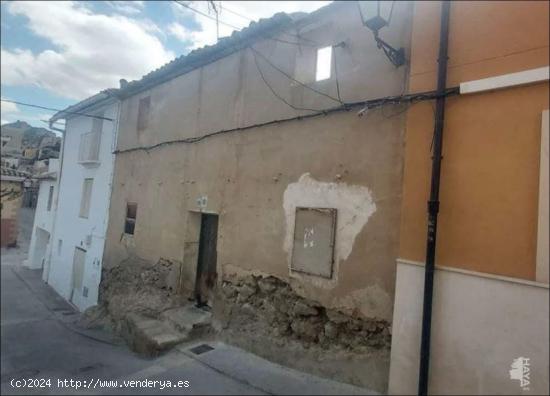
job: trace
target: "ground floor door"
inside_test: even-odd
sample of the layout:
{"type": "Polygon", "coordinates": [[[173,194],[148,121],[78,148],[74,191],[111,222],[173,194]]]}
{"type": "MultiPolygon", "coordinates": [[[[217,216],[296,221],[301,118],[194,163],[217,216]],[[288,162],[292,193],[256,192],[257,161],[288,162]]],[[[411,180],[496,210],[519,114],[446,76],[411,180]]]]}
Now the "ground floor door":
{"type": "Polygon", "coordinates": [[[83,280],[86,255],[86,251],[76,246],[73,259],[73,268],[72,285],[71,302],[76,303],[76,298],[78,298],[82,293],[83,280]]]}
{"type": "Polygon", "coordinates": [[[215,285],[217,276],[217,246],[218,224],[218,215],[201,213],[201,220],[199,246],[195,287],[195,295],[198,305],[207,304],[210,299],[211,292],[215,285]]]}

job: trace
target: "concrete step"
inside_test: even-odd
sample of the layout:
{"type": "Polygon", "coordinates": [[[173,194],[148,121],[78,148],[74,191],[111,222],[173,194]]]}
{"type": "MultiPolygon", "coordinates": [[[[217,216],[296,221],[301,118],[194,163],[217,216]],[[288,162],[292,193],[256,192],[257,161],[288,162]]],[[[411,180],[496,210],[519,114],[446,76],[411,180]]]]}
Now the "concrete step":
{"type": "Polygon", "coordinates": [[[193,305],[186,305],[188,306],[179,307],[167,310],[160,315],[160,319],[171,324],[173,326],[180,331],[189,333],[192,336],[196,336],[201,334],[210,328],[211,322],[211,312],[198,308],[193,305]]]}
{"type": "Polygon", "coordinates": [[[127,315],[123,332],[123,335],[130,348],[136,352],[148,356],[156,356],[178,344],[189,340],[190,336],[188,331],[183,331],[176,328],[167,321],[151,318],[139,314],[134,313],[127,315]]]}
{"type": "Polygon", "coordinates": [[[136,313],[128,314],[124,322],[122,334],[127,343],[133,351],[146,356],[156,356],[170,349],[174,346],[181,343],[186,342],[205,333],[210,329],[211,319],[211,313],[202,309],[197,308],[193,305],[189,305],[170,309],[161,313],[158,319],[149,317],[136,313]]]}

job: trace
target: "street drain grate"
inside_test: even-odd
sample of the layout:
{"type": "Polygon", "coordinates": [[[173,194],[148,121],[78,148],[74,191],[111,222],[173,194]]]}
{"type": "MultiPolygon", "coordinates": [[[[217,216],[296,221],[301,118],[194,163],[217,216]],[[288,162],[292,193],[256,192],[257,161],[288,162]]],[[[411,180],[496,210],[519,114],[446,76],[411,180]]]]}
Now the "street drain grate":
{"type": "Polygon", "coordinates": [[[194,353],[195,355],[199,355],[215,349],[209,345],[205,344],[201,344],[201,345],[191,348],[190,351],[194,353]]]}

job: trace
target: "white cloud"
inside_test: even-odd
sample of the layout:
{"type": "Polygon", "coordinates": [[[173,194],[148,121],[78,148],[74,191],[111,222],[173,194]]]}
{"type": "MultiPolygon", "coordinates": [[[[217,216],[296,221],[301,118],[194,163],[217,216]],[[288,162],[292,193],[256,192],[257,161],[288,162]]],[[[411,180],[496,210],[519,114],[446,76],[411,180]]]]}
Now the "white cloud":
{"type": "Polygon", "coordinates": [[[134,14],[138,14],[142,12],[144,8],[144,1],[106,1],[106,3],[116,11],[125,14],[133,15],[134,14]]]}
{"type": "Polygon", "coordinates": [[[2,85],[31,85],[39,86],[64,97],[82,99],[108,87],[117,87],[119,78],[136,79],[167,62],[174,57],[173,53],[165,49],[155,33],[158,28],[150,22],[133,20],[125,16],[94,14],[82,4],[71,2],[9,2],[6,9],[12,14],[25,16],[29,19],[28,26],[35,34],[52,42],[56,48],[35,54],[28,50],[1,50],[2,85]]]}
{"type": "MultiPolygon", "coordinates": [[[[0,112],[1,124],[3,124],[15,121],[21,112],[17,105],[13,103],[9,102],[0,101],[0,112]]],[[[2,100],[7,98],[1,97],[2,100]]]]}
{"type": "MultiPolygon", "coordinates": [[[[243,17],[244,16],[256,21],[261,18],[268,18],[279,12],[293,13],[294,12],[311,12],[330,3],[330,1],[222,1],[218,19],[228,24],[219,24],[220,37],[229,36],[235,29],[226,25],[231,25],[240,28],[248,26],[251,21],[243,17]],[[227,9],[224,10],[225,5],[227,9]]],[[[216,43],[216,22],[213,20],[198,14],[176,3],[172,3],[172,9],[181,18],[188,18],[192,15],[202,28],[198,31],[192,31],[181,24],[176,22],[169,26],[168,33],[182,41],[189,41],[192,49],[201,47],[205,45],[211,45],[216,43]]],[[[185,2],[191,7],[197,10],[215,17],[214,11],[209,7],[208,2],[200,1],[193,1],[191,2],[185,2]]]]}
{"type": "MultiPolygon", "coordinates": [[[[19,110],[16,104],[14,103],[2,101],[0,106],[2,114],[7,113],[12,113],[19,112],[19,110]]],[[[7,98],[2,97],[1,99],[3,100],[7,98]]]]}

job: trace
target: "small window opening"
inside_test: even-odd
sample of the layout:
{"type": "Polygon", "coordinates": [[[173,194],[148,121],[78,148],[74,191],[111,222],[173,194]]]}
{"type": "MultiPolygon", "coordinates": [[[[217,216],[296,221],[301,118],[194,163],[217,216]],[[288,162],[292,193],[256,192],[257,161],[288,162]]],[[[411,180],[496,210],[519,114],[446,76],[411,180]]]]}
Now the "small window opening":
{"type": "Polygon", "coordinates": [[[58,239],[57,252],[58,256],[61,255],[63,242],[62,239],[58,239]]]}
{"type": "Polygon", "coordinates": [[[49,191],[47,206],[47,211],[51,211],[52,204],[53,198],[54,186],[50,186],[49,191]]]}
{"type": "Polygon", "coordinates": [[[83,183],[82,194],[80,209],[79,213],[79,217],[84,218],[88,218],[90,209],[92,190],[93,182],[93,178],[86,178],[83,183]]]}
{"type": "Polygon", "coordinates": [[[326,80],[331,77],[332,53],[332,45],[327,47],[321,48],[317,50],[316,76],[316,81],[326,80]]]}
{"type": "Polygon", "coordinates": [[[126,217],[125,222],[125,227],[124,232],[127,234],[133,235],[135,230],[135,225],[137,213],[137,204],[135,203],[127,203],[126,217]]]}

